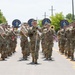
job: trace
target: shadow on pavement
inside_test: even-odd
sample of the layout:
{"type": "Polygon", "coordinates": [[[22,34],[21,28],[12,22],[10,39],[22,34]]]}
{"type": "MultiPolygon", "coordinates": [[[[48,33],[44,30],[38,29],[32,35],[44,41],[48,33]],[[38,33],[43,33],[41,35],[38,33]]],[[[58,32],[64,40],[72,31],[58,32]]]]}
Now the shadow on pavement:
{"type": "Polygon", "coordinates": [[[45,59],[42,61],[55,61],[53,58],[51,59],[45,59]]]}
{"type": "Polygon", "coordinates": [[[17,61],[28,61],[28,59],[24,59],[22,58],[17,61]]]}
{"type": "Polygon", "coordinates": [[[27,65],[41,65],[41,63],[34,64],[33,62],[29,62],[31,63],[27,63],[27,65]]]}

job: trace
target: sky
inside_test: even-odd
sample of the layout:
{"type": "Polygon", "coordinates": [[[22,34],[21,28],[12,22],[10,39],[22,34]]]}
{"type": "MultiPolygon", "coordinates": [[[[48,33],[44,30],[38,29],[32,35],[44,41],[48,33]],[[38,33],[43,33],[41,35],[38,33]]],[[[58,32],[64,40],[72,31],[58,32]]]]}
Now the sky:
{"type": "MultiPolygon", "coordinates": [[[[3,14],[6,18],[8,22],[8,24],[10,24],[11,25],[13,20],[16,19],[18,19],[22,22],[26,22],[30,19],[33,18],[39,20],[39,19],[43,19],[44,17],[44,15],[45,11],[47,16],[45,17],[49,18],[50,15],[51,17],[51,9],[50,11],[52,5],[54,9],[53,14],[54,16],[56,12],[57,13],[63,12],[63,15],[65,15],[69,13],[72,13],[72,0],[0,0],[0,8],[3,13],[3,14]]],[[[75,4],[75,1],[74,2],[75,4]]]]}

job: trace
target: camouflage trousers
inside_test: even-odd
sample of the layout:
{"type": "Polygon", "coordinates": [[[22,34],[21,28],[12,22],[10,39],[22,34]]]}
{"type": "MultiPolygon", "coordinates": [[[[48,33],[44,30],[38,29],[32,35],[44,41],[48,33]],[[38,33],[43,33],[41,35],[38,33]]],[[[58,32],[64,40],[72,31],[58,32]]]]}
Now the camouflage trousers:
{"type": "Polygon", "coordinates": [[[39,48],[39,42],[36,46],[35,43],[31,43],[31,52],[30,50],[32,57],[32,62],[37,63],[38,56],[39,48]]]}
{"type": "Polygon", "coordinates": [[[28,48],[22,48],[22,52],[24,60],[25,58],[26,60],[29,55],[29,53],[30,53],[28,48]]]}
{"type": "Polygon", "coordinates": [[[45,54],[46,59],[50,59],[52,55],[52,51],[53,43],[50,43],[52,44],[48,44],[46,47],[45,54]]]}
{"type": "Polygon", "coordinates": [[[60,40],[60,52],[63,53],[64,53],[65,47],[65,40],[60,40]]]}
{"type": "Polygon", "coordinates": [[[68,41],[66,41],[65,46],[65,55],[68,57],[72,56],[71,55],[71,43],[68,39],[68,41]]]}
{"type": "Polygon", "coordinates": [[[72,40],[71,43],[70,51],[71,53],[71,59],[74,60],[74,54],[75,44],[75,40],[72,40]]]}

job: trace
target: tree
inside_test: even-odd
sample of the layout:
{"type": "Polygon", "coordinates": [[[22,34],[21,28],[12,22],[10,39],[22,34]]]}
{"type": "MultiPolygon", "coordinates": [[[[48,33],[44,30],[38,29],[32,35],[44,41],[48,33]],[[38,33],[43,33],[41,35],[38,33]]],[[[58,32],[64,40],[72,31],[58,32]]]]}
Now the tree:
{"type": "Polygon", "coordinates": [[[0,9],[0,23],[6,23],[7,22],[5,17],[3,15],[0,9]]]}
{"type": "MultiPolygon", "coordinates": [[[[67,19],[69,23],[73,22],[72,18],[73,16],[72,14],[70,13],[69,12],[66,16],[66,20],[67,19]]],[[[75,17],[75,14],[74,16],[74,17],[75,17]]]]}
{"type": "Polygon", "coordinates": [[[42,26],[42,20],[38,20],[38,24],[41,28],[42,26]]]}
{"type": "Polygon", "coordinates": [[[62,13],[61,11],[60,13],[56,13],[55,16],[52,16],[50,17],[51,21],[51,25],[54,25],[56,31],[58,31],[60,28],[60,21],[64,19],[65,18],[63,14],[62,13]]]}

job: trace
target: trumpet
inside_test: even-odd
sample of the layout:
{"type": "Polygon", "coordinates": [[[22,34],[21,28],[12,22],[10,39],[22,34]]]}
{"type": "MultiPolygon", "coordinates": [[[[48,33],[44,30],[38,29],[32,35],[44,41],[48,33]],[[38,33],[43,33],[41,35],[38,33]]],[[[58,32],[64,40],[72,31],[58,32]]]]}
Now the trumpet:
{"type": "Polygon", "coordinates": [[[21,31],[24,35],[25,36],[27,37],[28,30],[23,24],[21,27],[21,31]]]}
{"type": "Polygon", "coordinates": [[[51,25],[50,28],[54,30],[55,29],[54,25],[51,25]]]}

